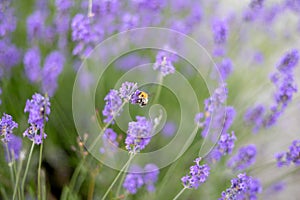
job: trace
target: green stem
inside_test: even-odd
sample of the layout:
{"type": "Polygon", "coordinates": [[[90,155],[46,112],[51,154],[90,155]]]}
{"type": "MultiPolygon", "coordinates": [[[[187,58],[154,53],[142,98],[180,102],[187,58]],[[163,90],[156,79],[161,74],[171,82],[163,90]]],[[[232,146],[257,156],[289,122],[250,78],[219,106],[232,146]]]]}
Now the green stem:
{"type": "Polygon", "coordinates": [[[14,161],[12,159],[10,155],[10,149],[9,151],[8,145],[9,144],[5,143],[6,150],[7,152],[8,164],[10,172],[11,180],[13,185],[15,182],[15,180],[13,170],[14,161]]]}
{"type": "Polygon", "coordinates": [[[35,143],[34,145],[34,142],[32,142],[32,144],[29,155],[26,167],[24,174],[24,175],[21,185],[21,192],[24,196],[24,186],[25,182],[29,167],[33,151],[35,143]]]}
{"type": "Polygon", "coordinates": [[[13,200],[15,199],[16,193],[18,189],[18,196],[20,200],[21,198],[21,197],[19,189],[17,187],[19,184],[20,175],[23,163],[23,159],[19,159],[21,160],[19,166],[18,171],[17,169],[16,183],[14,187],[13,200]]]}
{"type": "Polygon", "coordinates": [[[155,95],[155,99],[153,100],[153,104],[154,104],[158,101],[161,91],[162,86],[161,88],[161,86],[163,82],[163,77],[161,73],[160,73],[158,77],[158,84],[159,84],[155,95]]]}
{"type": "Polygon", "coordinates": [[[82,158],[82,160],[75,170],[72,176],[70,183],[69,192],[72,192],[75,185],[75,183],[79,174],[80,170],[81,172],[81,168],[82,168],[85,161],[85,156],[83,160],[82,158]]]}
{"type": "MultiPolygon", "coordinates": [[[[41,167],[42,159],[43,143],[43,139],[42,140],[42,142],[40,146],[39,158],[38,171],[38,200],[42,199],[41,198],[41,167]]],[[[42,133],[42,138],[43,138],[43,132],[42,133]]]]}
{"type": "Polygon", "coordinates": [[[186,187],[185,187],[172,199],[174,200],[178,199],[181,194],[185,191],[186,187]]]}
{"type": "Polygon", "coordinates": [[[94,173],[91,173],[91,177],[89,185],[88,195],[87,199],[90,200],[94,199],[93,198],[94,191],[95,185],[95,178],[94,173]]]}
{"type": "Polygon", "coordinates": [[[117,196],[116,194],[117,198],[120,194],[121,189],[122,185],[122,184],[124,181],[126,173],[130,165],[128,164],[125,169],[120,181],[117,189],[117,194],[116,192],[117,196]]]}
{"type": "Polygon", "coordinates": [[[133,158],[134,158],[135,154],[131,154],[130,157],[123,167],[115,178],[111,184],[102,198],[102,200],[106,200],[105,199],[112,188],[120,176],[122,172],[123,172],[126,167],[127,169],[127,164],[128,166],[133,158]]]}

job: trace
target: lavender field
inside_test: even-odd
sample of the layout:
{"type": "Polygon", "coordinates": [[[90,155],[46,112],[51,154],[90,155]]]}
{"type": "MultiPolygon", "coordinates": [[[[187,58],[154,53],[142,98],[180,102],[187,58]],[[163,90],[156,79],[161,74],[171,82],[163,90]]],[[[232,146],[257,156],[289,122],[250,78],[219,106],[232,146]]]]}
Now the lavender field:
{"type": "Polygon", "coordinates": [[[286,200],[298,200],[300,195],[300,96],[298,92],[300,72],[300,0],[252,0],[248,1],[144,0],[50,0],[0,0],[0,137],[2,145],[0,149],[0,199],[6,200],[45,199],[53,200],[110,199],[114,200],[137,199],[147,200],[166,199],[252,200],[259,199],[286,200]]]}

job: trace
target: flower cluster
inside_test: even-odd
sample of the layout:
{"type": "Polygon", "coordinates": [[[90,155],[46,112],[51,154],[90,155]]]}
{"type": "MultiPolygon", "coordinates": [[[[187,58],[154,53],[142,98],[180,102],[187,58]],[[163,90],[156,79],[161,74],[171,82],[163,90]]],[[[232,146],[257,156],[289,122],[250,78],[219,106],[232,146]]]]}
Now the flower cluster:
{"type": "Polygon", "coordinates": [[[240,148],[238,151],[237,155],[233,156],[228,162],[227,164],[228,166],[229,167],[236,171],[236,170],[240,170],[241,171],[246,169],[250,166],[255,163],[256,159],[256,153],[257,153],[255,144],[254,146],[253,144],[246,146],[240,148]]]}
{"type": "Polygon", "coordinates": [[[151,135],[153,126],[151,122],[146,119],[145,117],[137,116],[136,117],[137,121],[129,122],[128,127],[127,136],[125,140],[126,148],[129,152],[135,154],[133,153],[139,152],[146,147],[149,143],[151,139],[151,135]]]}
{"type": "Polygon", "coordinates": [[[0,135],[2,138],[2,142],[7,143],[11,140],[13,133],[13,129],[18,127],[18,124],[14,121],[13,120],[12,116],[9,115],[4,113],[0,121],[0,131],[1,129],[0,135]]]}
{"type": "Polygon", "coordinates": [[[175,73],[175,67],[174,67],[172,62],[174,62],[174,56],[171,55],[164,51],[161,51],[157,54],[156,59],[156,60],[153,66],[154,71],[155,70],[157,70],[163,75],[161,76],[166,76],[166,75],[175,73]]]}
{"type": "Polygon", "coordinates": [[[209,158],[212,162],[217,161],[219,161],[222,157],[222,156],[226,155],[231,154],[234,147],[234,142],[236,141],[236,137],[233,131],[231,134],[231,135],[227,133],[221,135],[216,148],[210,153],[210,158],[209,158]]]}
{"type": "Polygon", "coordinates": [[[33,95],[31,100],[27,100],[26,105],[24,111],[29,113],[28,124],[29,122],[30,126],[23,134],[24,137],[28,137],[31,140],[36,144],[41,144],[44,137],[44,139],[45,139],[47,135],[44,131],[45,124],[48,120],[48,116],[50,113],[50,102],[48,97],[46,95],[45,97],[40,94],[37,93],[33,95]]]}
{"type": "Polygon", "coordinates": [[[246,112],[245,117],[244,115],[244,120],[248,125],[253,126],[253,132],[256,133],[263,125],[265,109],[266,108],[262,105],[258,105],[252,108],[249,108],[246,112]]]}
{"type": "Polygon", "coordinates": [[[119,90],[120,97],[123,99],[128,101],[131,100],[132,96],[135,91],[136,94],[137,88],[137,84],[132,82],[124,82],[121,86],[119,90]]]}
{"type": "Polygon", "coordinates": [[[277,166],[280,167],[284,166],[288,166],[292,163],[293,163],[297,166],[299,166],[300,164],[300,140],[294,140],[289,148],[289,152],[279,153],[276,156],[277,162],[277,166]]]}
{"type": "Polygon", "coordinates": [[[13,134],[10,135],[10,139],[7,143],[7,145],[9,152],[7,152],[6,147],[4,147],[5,151],[6,158],[7,162],[11,162],[13,160],[18,160],[20,156],[20,154],[22,147],[22,139],[20,137],[16,136],[13,134]]]}
{"type": "Polygon", "coordinates": [[[158,167],[154,164],[149,164],[145,165],[144,169],[136,165],[131,166],[130,171],[127,175],[123,184],[123,186],[129,193],[133,194],[137,193],[138,189],[145,185],[147,189],[150,192],[154,192],[155,188],[154,184],[156,183],[158,179],[159,171],[158,167]]]}
{"type": "Polygon", "coordinates": [[[102,137],[103,141],[103,147],[100,148],[100,153],[104,153],[108,151],[110,152],[112,152],[110,151],[115,152],[117,148],[119,145],[118,141],[117,140],[117,135],[114,131],[113,129],[109,128],[107,128],[104,133],[102,137]]]}
{"type": "Polygon", "coordinates": [[[196,164],[190,167],[190,170],[189,175],[187,175],[181,178],[182,184],[183,182],[184,187],[192,189],[196,189],[202,184],[206,181],[210,173],[210,169],[208,165],[207,164],[201,165],[200,164],[201,159],[200,157],[194,160],[194,161],[196,164]]]}
{"type": "Polygon", "coordinates": [[[225,60],[224,58],[218,66],[218,69],[220,74],[223,81],[225,81],[232,72],[233,70],[233,64],[231,60],[232,59],[226,58],[225,60]]]}
{"type": "Polygon", "coordinates": [[[261,192],[262,190],[261,184],[260,184],[259,180],[255,179],[250,176],[247,176],[244,172],[243,174],[239,174],[237,178],[233,178],[231,181],[231,187],[222,192],[222,197],[218,199],[221,200],[236,200],[253,199],[253,200],[257,199],[257,194],[261,192]]]}

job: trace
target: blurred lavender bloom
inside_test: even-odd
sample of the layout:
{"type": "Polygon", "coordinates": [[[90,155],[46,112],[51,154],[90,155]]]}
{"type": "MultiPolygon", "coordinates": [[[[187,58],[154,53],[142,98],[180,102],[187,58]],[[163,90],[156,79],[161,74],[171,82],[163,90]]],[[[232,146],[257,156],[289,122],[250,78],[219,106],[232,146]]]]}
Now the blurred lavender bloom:
{"type": "Polygon", "coordinates": [[[45,28],[45,23],[46,17],[44,13],[43,13],[39,10],[37,10],[27,18],[27,36],[30,41],[43,38],[45,31],[44,26],[45,28]]]}
{"type": "Polygon", "coordinates": [[[126,148],[129,152],[135,154],[133,153],[139,152],[145,148],[149,143],[151,139],[152,125],[152,123],[145,118],[146,117],[136,116],[137,121],[129,122],[128,126],[127,135],[126,139],[125,140],[126,148]]]}
{"type": "Polygon", "coordinates": [[[143,58],[137,54],[133,54],[126,55],[122,57],[117,60],[116,59],[115,66],[118,70],[119,69],[127,71],[135,67],[140,65],[149,63],[150,61],[149,62],[148,58],[143,58]]]}
{"type": "Polygon", "coordinates": [[[71,7],[73,6],[74,2],[70,0],[55,0],[55,2],[56,8],[58,12],[68,12],[71,7]]]}
{"type": "Polygon", "coordinates": [[[114,122],[114,118],[120,115],[121,110],[122,100],[120,96],[119,97],[119,92],[116,90],[112,89],[105,97],[104,99],[106,102],[105,101],[105,106],[102,112],[103,116],[107,117],[102,121],[105,123],[109,123],[110,121],[113,125],[114,122]]]}
{"type": "Polygon", "coordinates": [[[261,9],[263,6],[264,0],[251,0],[250,4],[249,5],[250,8],[254,10],[261,9]]]}
{"type": "Polygon", "coordinates": [[[161,76],[166,76],[166,75],[175,73],[175,67],[174,67],[172,62],[175,60],[174,56],[173,56],[168,53],[164,51],[160,51],[157,55],[156,58],[156,60],[153,66],[154,71],[155,70],[157,70],[163,75],[161,76]]]}
{"type": "Polygon", "coordinates": [[[120,32],[129,30],[135,28],[137,28],[139,24],[139,18],[138,16],[127,13],[125,13],[122,17],[122,21],[120,29],[120,32]]]}
{"type": "Polygon", "coordinates": [[[144,183],[143,176],[143,169],[140,167],[136,165],[134,165],[130,167],[130,173],[128,174],[127,175],[124,181],[123,186],[130,194],[134,194],[137,193],[137,190],[142,187],[144,183]]]}
{"type": "Polygon", "coordinates": [[[13,44],[9,42],[11,41],[5,40],[0,40],[0,49],[1,49],[6,51],[0,51],[0,68],[1,72],[0,73],[0,77],[2,77],[6,71],[7,74],[8,73],[10,72],[10,69],[20,63],[21,58],[21,54],[20,50],[13,44]]]}
{"type": "Polygon", "coordinates": [[[260,64],[264,62],[264,57],[263,53],[259,52],[256,52],[253,57],[253,59],[256,63],[260,64]]]}
{"type": "Polygon", "coordinates": [[[250,145],[242,147],[238,150],[238,153],[234,156],[227,162],[227,166],[231,168],[235,171],[241,171],[246,169],[256,162],[256,146],[253,144],[250,145]]]}
{"type": "Polygon", "coordinates": [[[12,139],[13,129],[18,127],[18,124],[14,121],[13,120],[12,116],[9,115],[4,113],[1,119],[0,120],[0,136],[2,137],[1,140],[2,142],[7,143],[12,139]]]}
{"type": "Polygon", "coordinates": [[[38,47],[35,47],[28,49],[24,56],[23,63],[24,63],[25,73],[28,79],[32,82],[36,82],[40,80],[41,76],[41,62],[40,64],[41,58],[40,51],[38,47]]]}
{"type": "Polygon", "coordinates": [[[59,52],[57,51],[53,51],[46,57],[42,73],[43,76],[42,81],[42,85],[43,91],[49,95],[49,96],[53,96],[57,88],[57,79],[61,72],[62,72],[65,60],[64,56],[59,52]]]}
{"type": "Polygon", "coordinates": [[[251,177],[246,175],[246,173],[242,173],[244,174],[239,174],[238,177],[231,180],[231,187],[222,192],[222,197],[218,199],[221,200],[240,200],[247,199],[256,200],[257,198],[257,194],[261,192],[262,191],[262,187],[258,179],[255,179],[251,177]]]}
{"type": "Polygon", "coordinates": [[[144,167],[144,171],[145,171],[143,176],[144,182],[146,186],[148,191],[151,192],[155,191],[155,186],[153,185],[157,182],[159,173],[159,168],[154,164],[148,164],[144,167]]]}
{"type": "Polygon", "coordinates": [[[228,36],[228,26],[226,22],[227,21],[221,20],[216,20],[212,23],[212,27],[214,42],[217,44],[222,44],[226,43],[228,36]]]}
{"type": "Polygon", "coordinates": [[[192,189],[196,189],[202,184],[206,181],[210,173],[210,169],[208,165],[207,164],[201,165],[200,164],[201,159],[200,157],[194,160],[194,161],[196,164],[190,167],[190,170],[189,175],[187,175],[181,178],[182,183],[184,186],[184,187],[192,189]]]}
{"type": "Polygon", "coordinates": [[[213,55],[216,57],[220,57],[225,56],[226,52],[225,48],[220,46],[215,46],[217,47],[214,47],[213,51],[213,55]]]}
{"type": "Polygon", "coordinates": [[[125,100],[128,101],[132,98],[133,93],[136,92],[137,88],[137,83],[129,82],[123,82],[119,90],[120,97],[125,100]]]}
{"type": "Polygon", "coordinates": [[[224,82],[231,73],[232,73],[233,69],[233,65],[231,59],[227,58],[225,59],[223,59],[221,63],[218,65],[218,69],[222,78],[223,81],[224,79],[224,82]]]}
{"type": "Polygon", "coordinates": [[[248,125],[253,126],[253,133],[256,133],[263,125],[265,109],[266,108],[262,105],[258,105],[252,108],[249,108],[246,112],[244,116],[244,120],[248,125]]]}
{"type": "Polygon", "coordinates": [[[300,9],[300,1],[298,0],[285,0],[285,2],[284,2],[286,7],[296,12],[297,13],[299,13],[300,9]]]}
{"type": "Polygon", "coordinates": [[[299,61],[299,51],[297,49],[293,49],[290,51],[285,53],[285,54],[280,60],[276,67],[281,73],[291,73],[292,71],[297,65],[299,61]]]}
{"type": "Polygon", "coordinates": [[[114,131],[113,129],[109,128],[107,128],[104,133],[102,137],[103,141],[103,146],[100,150],[100,151],[102,154],[108,151],[110,152],[114,152],[116,151],[118,146],[119,146],[119,144],[117,140],[117,135],[114,131]]]}
{"type": "Polygon", "coordinates": [[[280,11],[281,13],[283,9],[282,5],[278,4],[276,4],[272,5],[269,9],[265,9],[264,14],[264,21],[269,24],[273,22],[275,19],[280,13],[280,11]]]}
{"type": "Polygon", "coordinates": [[[10,33],[15,31],[16,27],[17,20],[14,14],[14,9],[10,8],[10,2],[8,1],[4,2],[0,2],[1,5],[0,6],[1,11],[0,12],[0,37],[9,36],[10,33]],[[8,5],[3,5],[6,4],[8,5]],[[4,8],[1,8],[2,7],[4,8]]]}
{"type": "Polygon", "coordinates": [[[280,153],[276,154],[277,166],[280,167],[284,166],[288,166],[292,163],[293,163],[297,166],[299,166],[300,164],[300,140],[294,140],[289,148],[289,151],[284,153],[280,153]]]}
{"type": "Polygon", "coordinates": [[[163,136],[168,137],[172,137],[175,133],[177,129],[177,127],[175,123],[171,121],[168,121],[163,128],[162,132],[163,136]]]}
{"type": "Polygon", "coordinates": [[[10,135],[10,139],[7,143],[9,152],[9,156],[6,147],[4,147],[5,151],[6,159],[7,162],[11,162],[13,160],[9,160],[9,158],[11,159],[18,160],[19,158],[20,152],[22,148],[22,139],[20,137],[16,136],[13,134],[10,135]]]}

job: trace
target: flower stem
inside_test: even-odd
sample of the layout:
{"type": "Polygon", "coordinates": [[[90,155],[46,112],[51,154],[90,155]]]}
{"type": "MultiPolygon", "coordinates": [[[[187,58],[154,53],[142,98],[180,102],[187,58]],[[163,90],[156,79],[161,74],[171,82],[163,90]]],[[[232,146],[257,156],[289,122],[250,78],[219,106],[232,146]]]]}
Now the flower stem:
{"type": "Polygon", "coordinates": [[[162,86],[161,86],[163,82],[163,77],[161,73],[160,73],[158,77],[158,84],[159,84],[155,95],[155,99],[153,100],[153,104],[154,104],[158,101],[161,91],[162,86]]]}
{"type": "Polygon", "coordinates": [[[186,187],[185,187],[172,199],[174,200],[178,199],[181,194],[185,191],[186,187]]]}
{"type": "Polygon", "coordinates": [[[20,194],[20,193],[19,189],[17,189],[18,184],[19,186],[20,174],[22,167],[23,163],[23,159],[19,159],[21,160],[17,171],[16,178],[16,183],[14,187],[13,200],[15,199],[16,194],[17,190],[18,190],[18,194],[20,200],[21,199],[20,194]]]}
{"type": "MultiPolygon", "coordinates": [[[[40,200],[41,198],[41,168],[42,158],[43,144],[43,140],[40,146],[39,160],[38,169],[38,199],[40,200]]],[[[43,139],[43,135],[42,133],[42,137],[43,139]]]]}
{"type": "Polygon", "coordinates": [[[8,161],[8,165],[10,170],[10,173],[12,184],[16,183],[15,182],[15,180],[13,170],[13,166],[14,162],[11,157],[10,155],[10,151],[8,147],[8,145],[9,144],[5,143],[7,154],[8,161]]]}
{"type": "Polygon", "coordinates": [[[122,185],[122,184],[124,181],[126,173],[130,165],[128,164],[125,169],[120,181],[118,186],[116,196],[118,197],[120,194],[121,189],[122,185]]]}
{"type": "Polygon", "coordinates": [[[134,158],[135,154],[131,154],[130,157],[123,167],[115,178],[111,184],[102,198],[102,200],[106,200],[105,199],[112,188],[120,176],[121,174],[127,167],[130,163],[133,158],[134,158]]]}
{"type": "Polygon", "coordinates": [[[21,185],[21,191],[24,196],[24,186],[25,182],[29,167],[33,151],[35,143],[34,145],[34,142],[32,142],[32,144],[28,158],[27,164],[25,170],[23,178],[21,185]]]}

